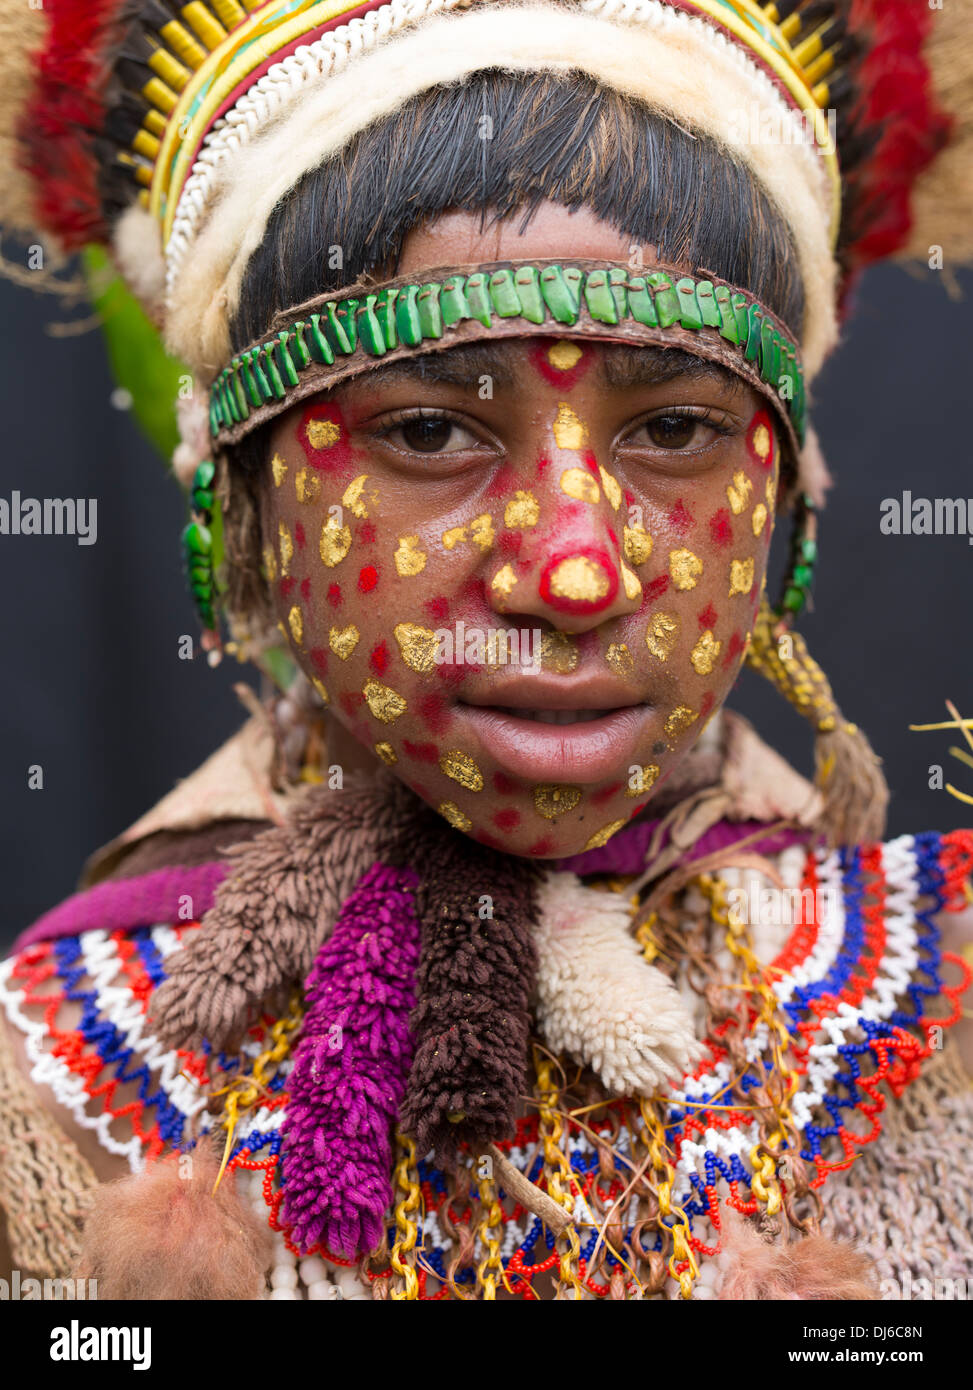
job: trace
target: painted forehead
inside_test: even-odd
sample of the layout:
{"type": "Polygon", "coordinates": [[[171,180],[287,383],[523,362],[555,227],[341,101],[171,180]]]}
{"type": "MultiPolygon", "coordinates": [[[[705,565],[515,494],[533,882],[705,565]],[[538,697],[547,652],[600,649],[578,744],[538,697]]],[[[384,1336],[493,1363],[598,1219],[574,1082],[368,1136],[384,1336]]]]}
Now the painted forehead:
{"type": "MultiPolygon", "coordinates": [[[[748,389],[742,379],[717,364],[678,349],[652,345],[638,346],[589,341],[580,338],[560,339],[511,340],[466,344],[405,358],[397,362],[374,367],[370,371],[342,385],[366,389],[416,381],[461,385],[477,385],[484,374],[492,378],[494,387],[513,388],[522,383],[524,358],[539,364],[549,359],[552,341],[564,353],[570,352],[576,361],[585,360],[600,385],[616,389],[664,384],[680,378],[718,383],[722,389],[737,393],[748,389]]],[[[561,376],[570,374],[562,369],[561,376]]]]}

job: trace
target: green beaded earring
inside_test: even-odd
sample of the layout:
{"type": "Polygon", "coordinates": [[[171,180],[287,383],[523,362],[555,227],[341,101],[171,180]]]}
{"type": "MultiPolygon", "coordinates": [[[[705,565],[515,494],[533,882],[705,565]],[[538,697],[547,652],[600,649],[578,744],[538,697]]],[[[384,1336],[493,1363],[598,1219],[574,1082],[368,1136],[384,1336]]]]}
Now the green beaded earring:
{"type": "Polygon", "coordinates": [[[216,595],[213,526],[214,513],[216,509],[214,489],[215,465],[211,460],[203,460],[196,470],[190,492],[192,519],[182,533],[183,553],[189,585],[198,615],[207,632],[216,631],[215,602],[216,595]]]}
{"type": "Polygon", "coordinates": [[[791,550],[789,568],[783,584],[782,598],[774,610],[777,618],[789,626],[793,623],[805,607],[810,597],[818,555],[817,538],[818,526],[816,505],[807,493],[801,495],[795,516],[791,540],[791,550]]]}

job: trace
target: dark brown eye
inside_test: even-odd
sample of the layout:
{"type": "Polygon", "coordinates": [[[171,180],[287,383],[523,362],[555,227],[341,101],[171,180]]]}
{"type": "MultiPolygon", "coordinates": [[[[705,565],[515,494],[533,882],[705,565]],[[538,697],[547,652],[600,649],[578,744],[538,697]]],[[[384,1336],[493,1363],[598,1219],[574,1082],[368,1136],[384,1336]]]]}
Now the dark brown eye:
{"type": "Polygon", "coordinates": [[[670,449],[683,449],[692,442],[700,423],[694,416],[672,414],[656,417],[645,423],[650,440],[658,447],[670,449]]]}
{"type": "Polygon", "coordinates": [[[442,417],[415,418],[403,423],[400,427],[403,440],[409,449],[419,452],[438,452],[444,449],[450,438],[454,429],[453,422],[442,417]]]}

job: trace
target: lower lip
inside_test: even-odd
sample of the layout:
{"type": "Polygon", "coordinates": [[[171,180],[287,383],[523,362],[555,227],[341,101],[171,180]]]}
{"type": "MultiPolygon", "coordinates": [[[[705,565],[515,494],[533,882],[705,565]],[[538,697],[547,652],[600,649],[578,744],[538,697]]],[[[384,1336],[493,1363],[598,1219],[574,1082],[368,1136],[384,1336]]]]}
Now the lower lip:
{"type": "Polygon", "coordinates": [[[600,718],[569,725],[554,725],[517,717],[514,712],[497,708],[459,705],[456,712],[475,730],[482,748],[509,773],[533,781],[559,781],[584,784],[601,782],[619,774],[619,769],[634,764],[639,746],[644,744],[653,710],[645,705],[627,707],[600,718]]]}

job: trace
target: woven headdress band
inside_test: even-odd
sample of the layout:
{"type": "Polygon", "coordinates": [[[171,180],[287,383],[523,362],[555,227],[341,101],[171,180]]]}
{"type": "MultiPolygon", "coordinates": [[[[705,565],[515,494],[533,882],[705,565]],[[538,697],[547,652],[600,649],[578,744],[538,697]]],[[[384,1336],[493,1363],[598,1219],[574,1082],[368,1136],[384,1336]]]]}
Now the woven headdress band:
{"type": "Polygon", "coordinates": [[[730,369],[768,399],[779,412],[795,454],[803,440],[805,399],[800,353],[784,325],[751,295],[714,278],[688,275],[666,266],[638,275],[614,262],[585,259],[566,264],[552,260],[508,261],[430,270],[419,283],[407,276],[321,295],[278,316],[268,337],[235,355],[217,377],[210,395],[210,428],[216,447],[230,445],[301,400],[375,366],[481,339],[551,335],[680,348],[730,369]]]}

